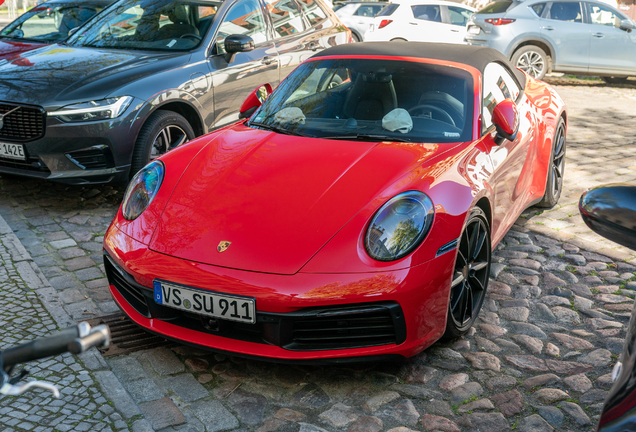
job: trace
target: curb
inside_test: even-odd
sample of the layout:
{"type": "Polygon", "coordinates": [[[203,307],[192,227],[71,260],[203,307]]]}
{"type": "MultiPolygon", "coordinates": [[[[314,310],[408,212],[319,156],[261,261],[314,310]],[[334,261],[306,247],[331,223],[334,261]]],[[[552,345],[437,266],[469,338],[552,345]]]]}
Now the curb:
{"type": "MultiPolygon", "coordinates": [[[[46,310],[51,316],[61,330],[77,323],[66,311],[57,291],[49,283],[43,273],[2,216],[0,214],[0,241],[7,247],[16,270],[27,286],[31,287],[46,310]]],[[[104,395],[110,399],[123,417],[127,419],[141,414],[141,410],[127,392],[120,381],[113,373],[98,349],[94,348],[77,356],[88,370],[92,371],[104,395]]],[[[133,431],[137,429],[133,424],[133,431]]],[[[146,419],[140,421],[147,423],[146,419]]]]}

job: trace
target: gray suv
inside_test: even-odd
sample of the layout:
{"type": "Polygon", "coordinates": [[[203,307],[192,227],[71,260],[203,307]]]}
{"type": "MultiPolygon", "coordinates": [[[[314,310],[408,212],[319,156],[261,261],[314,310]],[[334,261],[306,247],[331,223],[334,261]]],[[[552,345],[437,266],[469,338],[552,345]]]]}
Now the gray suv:
{"type": "Polygon", "coordinates": [[[511,59],[514,65],[541,80],[548,71],[571,73],[582,75],[599,75],[608,82],[622,82],[629,76],[636,76],[636,31],[636,24],[616,9],[604,3],[595,1],[547,1],[543,0],[511,1],[504,0],[491,3],[473,15],[468,21],[466,43],[473,45],[487,46],[498,50],[511,59]]]}

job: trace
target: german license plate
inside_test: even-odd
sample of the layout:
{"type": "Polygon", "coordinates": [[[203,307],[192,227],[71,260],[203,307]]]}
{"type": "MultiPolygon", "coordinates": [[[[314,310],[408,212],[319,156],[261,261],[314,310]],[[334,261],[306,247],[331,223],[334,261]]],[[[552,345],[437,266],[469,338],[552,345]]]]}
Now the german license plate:
{"type": "Polygon", "coordinates": [[[163,281],[156,280],[153,282],[154,294],[154,299],[156,303],[169,307],[211,317],[252,324],[256,322],[255,317],[255,299],[246,297],[223,294],[204,290],[193,289],[163,281]]]}
{"type": "Polygon", "coordinates": [[[478,26],[473,25],[469,25],[467,30],[468,34],[473,35],[478,35],[480,34],[481,28],[478,26]]]}
{"type": "Polygon", "coordinates": [[[24,150],[23,145],[19,144],[6,143],[0,142],[0,157],[3,157],[13,159],[22,160],[26,160],[26,158],[24,150]]]}

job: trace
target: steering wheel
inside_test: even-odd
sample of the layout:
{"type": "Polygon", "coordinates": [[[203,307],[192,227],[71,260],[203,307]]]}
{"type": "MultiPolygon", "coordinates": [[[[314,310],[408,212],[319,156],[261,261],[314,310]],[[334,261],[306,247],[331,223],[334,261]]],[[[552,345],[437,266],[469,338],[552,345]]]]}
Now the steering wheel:
{"type": "Polygon", "coordinates": [[[184,38],[191,37],[200,41],[202,40],[202,37],[199,35],[192,33],[187,33],[182,35],[178,37],[180,38],[184,38]]]}
{"type": "Polygon", "coordinates": [[[427,110],[431,112],[435,112],[441,115],[443,121],[451,124],[454,126],[456,126],[454,121],[452,117],[444,110],[436,106],[428,104],[420,104],[422,105],[417,105],[408,110],[408,113],[411,115],[416,112],[420,110],[424,111],[427,110]]]}

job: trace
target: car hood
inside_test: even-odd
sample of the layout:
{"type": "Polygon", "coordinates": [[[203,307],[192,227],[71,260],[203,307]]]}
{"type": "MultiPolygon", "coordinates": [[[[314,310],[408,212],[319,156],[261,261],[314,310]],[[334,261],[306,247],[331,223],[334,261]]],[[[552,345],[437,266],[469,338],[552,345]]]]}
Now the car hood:
{"type": "Polygon", "coordinates": [[[105,98],[123,85],[168,68],[177,67],[188,62],[190,53],[152,53],[139,51],[108,50],[92,48],[78,48],[56,44],[31,51],[22,55],[22,65],[14,62],[0,61],[0,100],[38,105],[54,108],[70,103],[105,98]]]}
{"type": "Polygon", "coordinates": [[[0,40],[0,61],[5,60],[9,62],[21,59],[19,58],[20,54],[48,45],[41,43],[35,43],[21,42],[10,40],[0,40]]]}
{"type": "MultiPolygon", "coordinates": [[[[295,274],[357,213],[370,203],[377,195],[424,161],[436,154],[437,145],[339,141],[282,135],[238,125],[217,136],[197,155],[183,174],[168,202],[150,244],[152,250],[180,258],[213,265],[252,271],[281,274],[295,274]]],[[[170,165],[165,169],[169,176],[170,165]]]]}

